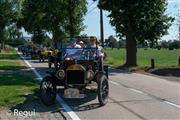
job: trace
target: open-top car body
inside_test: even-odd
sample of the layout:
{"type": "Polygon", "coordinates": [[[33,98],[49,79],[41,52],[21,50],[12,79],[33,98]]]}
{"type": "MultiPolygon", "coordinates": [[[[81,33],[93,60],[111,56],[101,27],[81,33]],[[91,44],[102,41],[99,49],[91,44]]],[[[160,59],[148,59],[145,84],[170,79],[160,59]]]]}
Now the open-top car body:
{"type": "MultiPolygon", "coordinates": [[[[84,38],[80,40],[84,42],[84,46],[80,47],[73,48],[69,47],[67,40],[68,41],[67,39],[65,43],[61,42],[59,48],[59,52],[57,56],[58,56],[56,60],[56,69],[52,72],[48,72],[48,75],[45,77],[43,79],[40,86],[41,100],[47,105],[51,105],[55,101],[57,90],[57,86],[63,86],[63,97],[70,99],[79,98],[85,98],[86,94],[85,90],[87,86],[91,84],[92,82],[97,83],[96,91],[100,105],[102,106],[106,104],[108,100],[109,89],[108,80],[108,67],[103,65],[103,57],[99,55],[100,50],[96,41],[96,47],[91,47],[89,44],[89,38],[87,38],[83,41],[84,38]],[[70,55],[68,55],[70,51],[76,51],[76,54],[77,53],[75,57],[70,55]]],[[[71,38],[68,42],[72,42],[71,38]]],[[[79,42],[77,39],[76,43],[79,42]]]]}

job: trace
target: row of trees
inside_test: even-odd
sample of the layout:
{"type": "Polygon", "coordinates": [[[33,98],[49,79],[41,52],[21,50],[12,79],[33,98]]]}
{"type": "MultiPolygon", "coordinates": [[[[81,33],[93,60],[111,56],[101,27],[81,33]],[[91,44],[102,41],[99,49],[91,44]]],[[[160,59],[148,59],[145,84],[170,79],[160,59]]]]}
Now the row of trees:
{"type": "MultiPolygon", "coordinates": [[[[29,33],[33,34],[33,38],[36,43],[41,43],[46,35],[47,32],[51,33],[53,37],[53,42],[55,43],[65,36],[72,36],[77,35],[84,29],[83,20],[85,15],[87,11],[87,0],[0,0],[0,32],[1,48],[3,48],[6,35],[5,33],[10,25],[14,24],[19,29],[23,27],[29,33]]],[[[111,25],[114,26],[119,39],[125,38],[126,42],[126,46],[127,54],[125,66],[137,66],[137,44],[140,43],[144,44],[147,40],[151,44],[151,48],[155,44],[159,38],[166,34],[167,34],[167,30],[170,26],[173,18],[166,15],[165,13],[167,6],[167,0],[104,0],[99,0],[98,8],[109,11],[109,16],[111,25]]]]}
{"type": "Polygon", "coordinates": [[[169,41],[161,41],[158,46],[160,48],[167,48],[171,50],[176,49],[180,49],[180,41],[178,40],[172,40],[174,41],[171,40],[169,41]]]}
{"type": "MultiPolygon", "coordinates": [[[[137,43],[137,47],[140,48],[150,48],[150,47],[159,49],[163,48],[172,50],[175,49],[180,49],[180,40],[171,40],[167,41],[163,40],[164,41],[157,41],[157,43],[156,43],[152,46],[150,42],[146,41],[145,41],[142,43],[137,43]]],[[[116,40],[118,39],[111,35],[106,39],[105,40],[105,47],[108,47],[112,49],[115,48],[119,48],[117,49],[122,48],[126,48],[126,40],[122,39],[120,40],[116,40]]]]}
{"type": "MultiPolygon", "coordinates": [[[[21,36],[19,30],[23,28],[25,29],[25,31],[33,35],[33,41],[36,43],[42,43],[46,38],[47,40],[47,33],[53,34],[52,35],[54,44],[65,36],[73,36],[81,34],[79,33],[86,27],[83,25],[84,15],[86,14],[87,10],[87,1],[85,0],[1,0],[0,3],[0,31],[1,49],[5,48],[4,47],[4,43],[7,38],[7,34],[8,28],[12,29],[12,25],[14,30],[15,28],[15,32],[18,32],[17,35],[21,36]]],[[[15,39],[14,33],[13,35],[13,39],[15,39]]]]}
{"type": "Polygon", "coordinates": [[[20,13],[19,9],[22,1],[20,0],[0,0],[0,43],[1,47],[0,45],[0,51],[2,48],[3,50],[5,46],[5,42],[6,40],[10,40],[14,39],[14,40],[19,38],[22,37],[22,33],[17,29],[16,23],[19,17],[20,17],[20,13]]]}

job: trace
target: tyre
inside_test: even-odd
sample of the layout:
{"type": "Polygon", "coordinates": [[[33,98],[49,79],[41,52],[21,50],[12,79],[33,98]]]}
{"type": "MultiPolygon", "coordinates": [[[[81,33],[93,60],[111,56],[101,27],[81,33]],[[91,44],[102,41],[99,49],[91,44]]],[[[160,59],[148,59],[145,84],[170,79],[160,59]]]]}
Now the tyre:
{"type": "Polygon", "coordinates": [[[107,77],[103,74],[101,76],[100,74],[97,78],[98,88],[98,99],[100,106],[103,106],[107,104],[108,100],[109,90],[109,86],[107,77]]]}
{"type": "Polygon", "coordinates": [[[48,67],[51,68],[52,67],[52,63],[50,62],[48,62],[48,67]]]}
{"type": "Polygon", "coordinates": [[[39,54],[39,62],[41,62],[42,58],[41,54],[40,56],[39,54]]]}
{"type": "Polygon", "coordinates": [[[42,59],[43,62],[45,62],[45,56],[43,56],[42,59]]]}
{"type": "Polygon", "coordinates": [[[53,82],[53,79],[50,77],[48,76],[42,79],[44,80],[41,81],[40,88],[40,97],[42,101],[45,105],[49,106],[53,104],[54,104],[54,102],[56,98],[56,86],[53,82]]]}

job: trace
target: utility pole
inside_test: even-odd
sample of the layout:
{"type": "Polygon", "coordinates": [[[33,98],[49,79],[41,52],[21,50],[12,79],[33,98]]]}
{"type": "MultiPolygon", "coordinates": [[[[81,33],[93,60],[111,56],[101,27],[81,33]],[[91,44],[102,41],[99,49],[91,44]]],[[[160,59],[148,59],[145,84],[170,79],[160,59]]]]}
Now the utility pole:
{"type": "MultiPolygon", "coordinates": [[[[100,37],[102,44],[103,49],[104,47],[104,31],[103,18],[103,11],[101,7],[100,10],[100,35],[101,39],[100,37]]],[[[101,2],[101,0],[99,0],[99,4],[103,4],[101,2]]],[[[93,0],[94,2],[98,0],[93,0]]],[[[102,5],[100,5],[100,6],[101,6],[102,5]]]]}
{"type": "Polygon", "coordinates": [[[100,7],[100,33],[102,45],[103,49],[104,47],[104,31],[103,18],[103,11],[100,7]]]}

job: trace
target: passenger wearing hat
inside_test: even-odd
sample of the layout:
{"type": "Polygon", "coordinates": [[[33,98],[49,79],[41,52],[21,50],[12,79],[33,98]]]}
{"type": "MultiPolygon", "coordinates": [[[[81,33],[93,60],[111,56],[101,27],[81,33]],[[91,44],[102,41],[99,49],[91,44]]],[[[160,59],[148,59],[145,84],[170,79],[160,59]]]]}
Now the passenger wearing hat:
{"type": "Polygon", "coordinates": [[[80,48],[85,48],[85,45],[83,41],[80,41],[76,44],[78,44],[82,47],[80,48]]]}
{"type": "Polygon", "coordinates": [[[70,44],[67,49],[67,54],[66,58],[67,56],[66,60],[75,59],[75,60],[79,60],[80,58],[81,49],[82,47],[80,45],[76,44],[76,40],[72,40],[70,44]]]}

